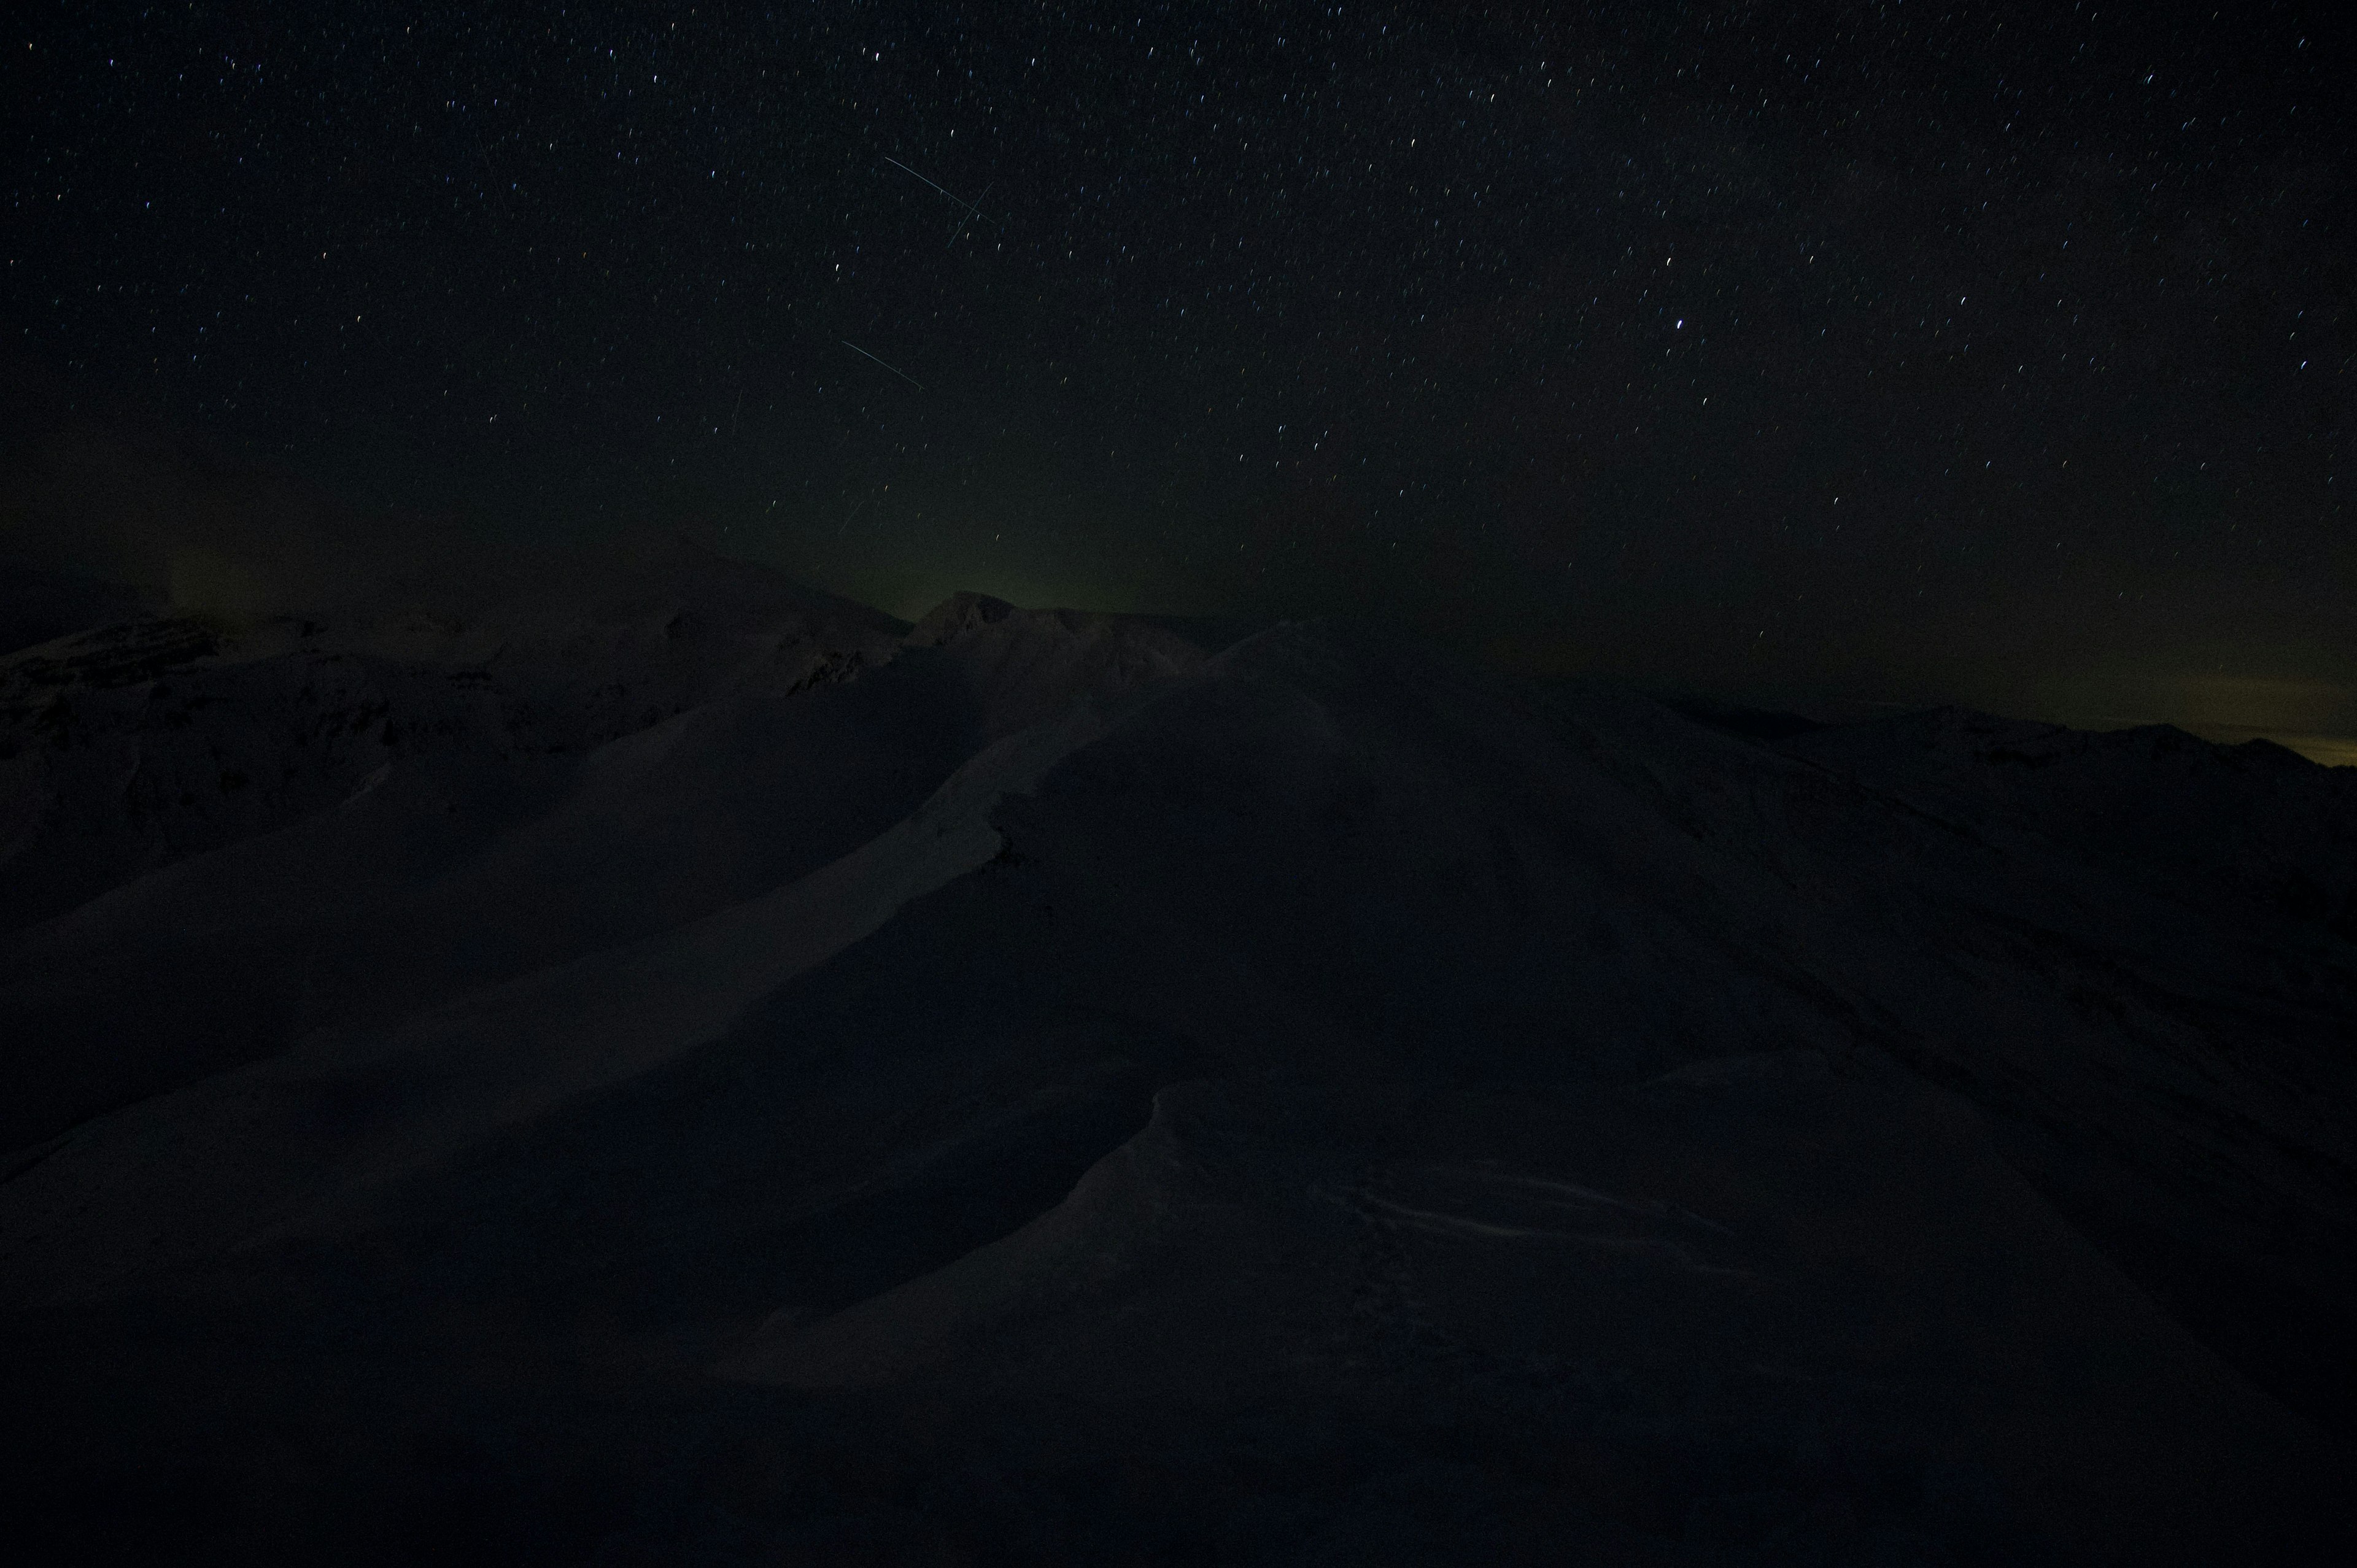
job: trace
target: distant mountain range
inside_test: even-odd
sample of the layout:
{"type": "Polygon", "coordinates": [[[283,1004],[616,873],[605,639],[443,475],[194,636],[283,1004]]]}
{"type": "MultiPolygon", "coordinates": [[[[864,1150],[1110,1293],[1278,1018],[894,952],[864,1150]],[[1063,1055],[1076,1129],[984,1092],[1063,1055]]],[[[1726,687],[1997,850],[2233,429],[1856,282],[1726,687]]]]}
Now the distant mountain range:
{"type": "Polygon", "coordinates": [[[1836,726],[1592,683],[1515,682],[1371,626],[1190,624],[951,599],[913,626],[683,544],[587,553],[487,550],[292,614],[253,606],[175,618],[58,574],[8,577],[0,623],[46,636],[0,660],[0,1313],[9,1359],[9,1530],[39,1562],[1921,1563],[2324,1562],[2356,1545],[2357,771],[2160,727],[2093,735],[1949,709],[1836,726]]]}

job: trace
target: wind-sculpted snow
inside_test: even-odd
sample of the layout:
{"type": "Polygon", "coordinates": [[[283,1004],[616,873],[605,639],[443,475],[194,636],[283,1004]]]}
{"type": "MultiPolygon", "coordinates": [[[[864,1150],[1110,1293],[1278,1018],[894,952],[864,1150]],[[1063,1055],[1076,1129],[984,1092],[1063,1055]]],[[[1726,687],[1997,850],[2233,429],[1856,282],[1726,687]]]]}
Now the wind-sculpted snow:
{"type": "Polygon", "coordinates": [[[2243,1545],[2219,1517],[2222,1488],[2283,1509],[2337,1479],[2301,1423],[2233,1375],[2078,1240],[2003,1163],[1969,1112],[1922,1090],[1870,1089],[1822,1075],[1704,1088],[1672,1081],[1569,1092],[1545,1102],[1459,1091],[1185,1086],[1164,1090],[1150,1125],[1089,1172],[1060,1206],[1005,1240],[829,1319],[763,1334],[726,1369],[756,1381],[806,1389],[912,1385],[974,1410],[1049,1391],[1073,1402],[1145,1409],[1290,1398],[1382,1418],[1401,1404],[1456,1410],[1461,1444],[1536,1444],[1706,1449],[1740,1431],[1756,1507],[1789,1527],[1839,1508],[1867,1516],[1892,1499],[1861,1496],[1846,1466],[1875,1464],[1950,1541],[1997,1555],[2049,1550],[2141,1561],[2243,1545]]]}
{"type": "Polygon", "coordinates": [[[343,636],[375,693],[482,668],[438,738],[335,754],[335,788],[273,782],[283,818],[225,819],[201,849],[120,851],[93,897],[17,931],[4,957],[17,1153],[0,1193],[0,1297],[32,1380],[16,1468],[61,1540],[152,1546],[187,1496],[231,1497],[186,1557],[307,1553],[393,1561],[495,1540],[509,1561],[2276,1562],[2347,1541],[2357,1384],[2339,1320],[2357,1258],[2357,955],[2345,925],[2357,774],[2152,731],[2096,737],[1953,714],[1821,730],[1696,720],[1612,686],[1522,686],[1348,627],[1280,626],[1222,648],[1179,626],[952,599],[909,631],[751,583],[695,582],[586,623],[570,589],[485,631],[425,626],[232,634],[149,671],[130,638],[60,690],[164,757],[270,733],[285,702],[191,707],[184,732],[90,704],[157,682],[260,692],[343,636]]]}

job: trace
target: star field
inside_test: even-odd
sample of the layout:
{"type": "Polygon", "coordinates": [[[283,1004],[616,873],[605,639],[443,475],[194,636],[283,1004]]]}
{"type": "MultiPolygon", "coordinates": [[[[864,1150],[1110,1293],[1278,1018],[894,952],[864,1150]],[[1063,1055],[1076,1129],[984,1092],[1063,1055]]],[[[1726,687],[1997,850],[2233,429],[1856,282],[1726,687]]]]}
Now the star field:
{"type": "Polygon", "coordinates": [[[956,586],[1120,609],[1388,615],[1544,671],[1596,667],[1782,701],[1972,700],[2024,712],[2357,732],[2357,558],[2342,510],[2351,338],[2348,128],[2315,17],[2294,7],[1838,5],[837,4],[775,7],[44,5],[15,19],[5,322],[14,348],[89,392],[149,407],[241,457],[296,468],[349,495],[543,537],[651,521],[908,615],[956,586]]]}

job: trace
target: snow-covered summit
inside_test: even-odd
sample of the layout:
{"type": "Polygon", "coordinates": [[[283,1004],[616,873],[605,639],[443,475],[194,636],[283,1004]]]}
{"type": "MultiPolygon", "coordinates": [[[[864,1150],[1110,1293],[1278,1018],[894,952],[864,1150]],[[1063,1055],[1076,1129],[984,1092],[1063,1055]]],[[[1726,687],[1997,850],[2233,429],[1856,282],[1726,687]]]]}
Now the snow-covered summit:
{"type": "Polygon", "coordinates": [[[488,1487],[559,1556],[942,1554],[1116,1559],[1144,1538],[1205,1557],[1430,1559],[1436,1519],[1478,1556],[1577,1538],[1607,1560],[2216,1561],[2347,1541],[2357,1378],[2339,1324],[2357,1279],[2357,947],[2348,928],[2357,774],[2157,730],[2093,736],[1953,711],[1815,729],[1709,723],[1610,683],[1526,686],[1365,627],[1286,623],[1239,637],[959,595],[909,627],[705,555],[655,552],[627,565],[510,566],[285,619],[141,618],[25,650],[0,665],[5,808],[0,1307],[32,1379],[11,1466],[55,1498],[109,1495],[195,1447],[253,1509],[217,1533],[220,1553],[317,1552],[365,1519],[454,1520],[488,1487]]]}

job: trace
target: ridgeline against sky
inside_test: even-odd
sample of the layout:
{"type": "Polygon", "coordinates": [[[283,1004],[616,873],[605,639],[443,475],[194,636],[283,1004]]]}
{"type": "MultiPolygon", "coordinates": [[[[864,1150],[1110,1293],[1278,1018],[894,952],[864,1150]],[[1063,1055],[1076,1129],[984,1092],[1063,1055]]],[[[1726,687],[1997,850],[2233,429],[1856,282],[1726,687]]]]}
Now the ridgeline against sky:
{"type": "Polygon", "coordinates": [[[653,522],[909,616],[957,586],[1111,609],[1383,615],[1550,670],[1585,665],[1788,702],[1964,700],[2086,722],[2169,717],[2222,731],[2357,734],[2357,554],[2342,510],[2351,290],[2348,124],[2313,18],[2290,6],[1824,5],[936,5],[741,7],[27,6],[9,33],[6,340],[88,407],[137,408],[238,458],[294,469],[347,496],[542,540],[653,522]]]}

